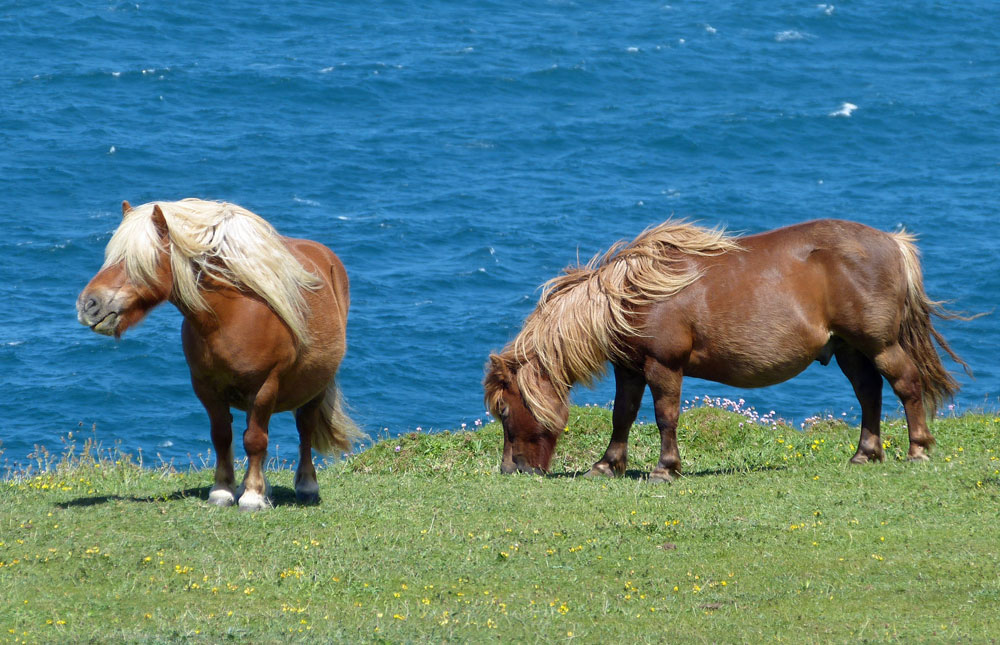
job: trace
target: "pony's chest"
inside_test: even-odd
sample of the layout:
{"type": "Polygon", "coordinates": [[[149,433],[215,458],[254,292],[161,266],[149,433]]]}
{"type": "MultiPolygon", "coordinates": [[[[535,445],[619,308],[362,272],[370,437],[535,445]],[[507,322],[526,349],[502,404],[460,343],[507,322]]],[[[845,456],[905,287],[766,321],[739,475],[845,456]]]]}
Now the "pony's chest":
{"type": "Polygon", "coordinates": [[[195,389],[205,392],[211,392],[215,398],[239,409],[245,409],[267,378],[282,361],[276,361],[274,356],[265,356],[245,344],[229,342],[225,337],[207,338],[197,336],[188,331],[184,336],[184,350],[195,389]]]}

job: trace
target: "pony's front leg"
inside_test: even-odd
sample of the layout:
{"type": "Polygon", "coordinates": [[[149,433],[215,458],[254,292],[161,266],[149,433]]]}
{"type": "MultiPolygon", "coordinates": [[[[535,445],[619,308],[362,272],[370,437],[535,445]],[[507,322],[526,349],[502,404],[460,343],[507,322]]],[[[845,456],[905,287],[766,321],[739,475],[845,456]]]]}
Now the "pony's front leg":
{"type": "Polygon", "coordinates": [[[672,480],[681,474],[681,463],[676,433],[680,409],[682,374],[679,370],[672,370],[658,363],[651,362],[647,367],[645,376],[654,400],[655,417],[660,432],[661,444],[660,458],[656,467],[650,472],[649,481],[654,483],[672,480]]]}
{"type": "Polygon", "coordinates": [[[193,385],[196,394],[208,413],[211,430],[211,437],[216,456],[214,484],[209,493],[209,502],[221,507],[228,507],[235,503],[235,486],[234,459],[232,445],[232,422],[233,418],[227,403],[219,399],[212,390],[195,381],[193,385]]]}
{"type": "Polygon", "coordinates": [[[277,384],[275,379],[270,379],[259,391],[247,415],[248,424],[243,439],[248,462],[246,474],[238,492],[240,511],[256,511],[271,508],[270,489],[263,472],[264,463],[267,455],[268,437],[268,425],[277,392],[277,384]]]}
{"type": "Polygon", "coordinates": [[[631,427],[637,417],[646,383],[643,374],[615,365],[614,370],[616,382],[616,392],[612,420],[612,435],[608,446],[602,458],[592,466],[586,477],[603,476],[624,476],[627,466],[627,443],[631,427]]]}

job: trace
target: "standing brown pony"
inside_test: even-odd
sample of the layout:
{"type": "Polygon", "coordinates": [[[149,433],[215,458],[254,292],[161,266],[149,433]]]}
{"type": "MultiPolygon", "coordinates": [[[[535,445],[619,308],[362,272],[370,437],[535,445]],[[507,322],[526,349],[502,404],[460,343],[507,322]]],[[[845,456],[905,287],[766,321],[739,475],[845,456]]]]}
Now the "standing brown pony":
{"type": "Polygon", "coordinates": [[[669,481],[682,470],[676,434],[683,376],[687,375],[745,388],[773,385],[799,374],[815,359],[826,365],[833,356],[853,387],[862,409],[861,435],[852,464],[884,459],[879,430],[883,376],[904,405],[909,434],[909,460],[925,460],[934,440],[926,425],[925,404],[933,411],[960,387],[943,366],[931,339],[968,370],[932,325],[930,315],[949,315],[925,294],[914,237],[904,232],[886,233],[849,221],[819,220],[741,238],[671,220],[647,230],[630,243],[621,242],[586,266],[571,268],[545,284],[541,300],[517,337],[498,355],[491,355],[484,384],[486,404],[504,426],[503,471],[547,472],[558,437],[568,420],[568,393],[574,382],[589,382],[612,364],[616,381],[612,436],[605,454],[592,468],[589,475],[621,475],[626,471],[628,435],[647,385],[651,389],[661,440],[660,458],[649,479],[669,481]]]}
{"type": "Polygon", "coordinates": [[[311,451],[347,450],[362,434],[344,412],[334,378],[346,348],[345,333],[349,304],[349,283],[343,264],[331,250],[316,242],[282,237],[261,217],[233,204],[188,199],[177,202],[148,203],[134,208],[123,201],[123,220],[107,246],[104,265],[83,291],[77,301],[78,319],[97,333],[119,337],[157,305],[168,300],[183,313],[182,340],[194,390],[208,413],[217,464],[209,501],[220,506],[231,506],[238,497],[240,510],[260,510],[271,506],[263,465],[267,452],[269,418],[275,412],[294,410],[300,441],[300,458],[295,477],[296,498],[303,502],[318,502],[318,487],[311,451]],[[231,406],[247,412],[247,428],[242,437],[249,464],[241,487],[235,489],[231,406]]]}

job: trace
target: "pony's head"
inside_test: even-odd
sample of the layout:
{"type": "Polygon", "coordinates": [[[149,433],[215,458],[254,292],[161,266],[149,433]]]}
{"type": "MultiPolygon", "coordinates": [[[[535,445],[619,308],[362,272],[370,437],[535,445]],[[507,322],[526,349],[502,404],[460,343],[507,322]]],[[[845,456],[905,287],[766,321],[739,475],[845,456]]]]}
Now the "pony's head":
{"type": "Polygon", "coordinates": [[[304,293],[322,288],[324,281],[303,266],[277,231],[263,218],[235,204],[194,199],[172,202],[147,203],[134,208],[123,202],[123,220],[108,244],[101,272],[90,282],[78,300],[79,320],[99,333],[120,336],[127,327],[139,321],[152,307],[168,299],[185,314],[211,311],[204,294],[225,289],[252,292],[265,301],[303,346],[311,341],[307,321],[309,310],[304,293]]]}
{"type": "Polygon", "coordinates": [[[504,431],[504,439],[501,469],[502,473],[525,472],[543,474],[548,472],[556,444],[568,417],[568,405],[534,362],[521,363],[503,356],[492,354],[484,382],[485,400],[492,415],[501,421],[504,431]]]}
{"type": "Polygon", "coordinates": [[[83,290],[77,300],[78,320],[97,333],[119,337],[130,327],[139,322],[150,310],[170,297],[173,283],[173,273],[169,256],[169,237],[166,220],[159,206],[154,204],[147,217],[137,217],[126,200],[122,205],[123,221],[109,243],[104,265],[83,290]]]}

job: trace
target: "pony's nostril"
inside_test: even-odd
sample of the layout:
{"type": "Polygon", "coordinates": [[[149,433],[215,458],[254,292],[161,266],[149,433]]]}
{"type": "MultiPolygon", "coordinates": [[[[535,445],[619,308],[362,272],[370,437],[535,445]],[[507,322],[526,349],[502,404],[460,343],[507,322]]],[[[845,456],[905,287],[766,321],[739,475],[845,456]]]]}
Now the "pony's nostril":
{"type": "Polygon", "coordinates": [[[91,297],[87,301],[84,308],[86,312],[91,312],[97,309],[99,305],[95,298],[91,297]]]}

